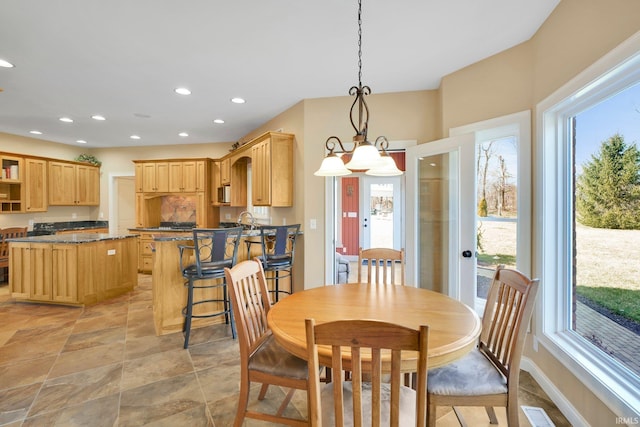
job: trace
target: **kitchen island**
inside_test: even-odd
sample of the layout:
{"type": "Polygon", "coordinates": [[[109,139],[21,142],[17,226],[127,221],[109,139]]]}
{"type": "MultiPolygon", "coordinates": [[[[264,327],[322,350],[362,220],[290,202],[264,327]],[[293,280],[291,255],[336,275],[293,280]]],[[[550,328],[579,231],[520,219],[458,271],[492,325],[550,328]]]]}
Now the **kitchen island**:
{"type": "Polygon", "coordinates": [[[137,235],[127,234],[75,233],[72,234],[35,236],[13,239],[9,242],[10,286],[11,296],[17,300],[43,303],[77,305],[91,304],[121,295],[132,290],[137,282],[137,235]]]}

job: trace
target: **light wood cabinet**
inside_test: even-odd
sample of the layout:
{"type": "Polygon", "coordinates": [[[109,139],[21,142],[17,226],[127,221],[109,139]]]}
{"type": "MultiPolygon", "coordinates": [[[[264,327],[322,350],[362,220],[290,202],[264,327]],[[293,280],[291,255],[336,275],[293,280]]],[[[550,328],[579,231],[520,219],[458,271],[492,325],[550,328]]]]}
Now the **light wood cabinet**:
{"type": "Polygon", "coordinates": [[[267,133],[258,138],[251,148],[252,174],[252,202],[254,206],[288,207],[293,206],[293,135],[274,133],[267,133]]]}
{"type": "Polygon", "coordinates": [[[169,192],[169,162],[159,162],[155,163],[142,163],[142,182],[143,192],[149,193],[152,192],[169,192]]]}
{"type": "Polygon", "coordinates": [[[143,168],[144,164],[140,163],[135,163],[135,189],[136,193],[141,193],[144,191],[143,184],[143,168]]]}
{"type": "Polygon", "coordinates": [[[77,245],[70,245],[43,243],[28,243],[19,242],[11,244],[10,252],[12,273],[11,281],[12,297],[37,301],[52,301],[64,303],[78,303],[77,283],[77,245]]]}
{"type": "Polygon", "coordinates": [[[24,200],[24,189],[22,175],[24,172],[24,158],[18,157],[2,153],[0,153],[0,163],[2,175],[0,175],[0,212],[5,213],[19,213],[24,212],[25,207],[24,200]]]}
{"type": "Polygon", "coordinates": [[[215,160],[211,162],[210,177],[211,177],[210,194],[210,198],[212,206],[219,206],[224,205],[218,201],[218,188],[222,186],[220,179],[220,175],[221,163],[220,161],[215,160]]]}
{"type": "Polygon", "coordinates": [[[40,212],[47,211],[48,206],[47,199],[47,162],[41,159],[29,158],[25,158],[25,204],[26,212],[40,212]]]}
{"type": "Polygon", "coordinates": [[[221,185],[229,185],[231,182],[231,176],[230,172],[231,172],[230,166],[231,166],[229,157],[228,159],[223,159],[220,163],[220,181],[221,185]]]}
{"type": "Polygon", "coordinates": [[[12,242],[10,246],[10,288],[12,297],[21,300],[57,303],[75,305],[90,304],[119,295],[132,290],[137,280],[137,242],[134,236],[123,239],[111,239],[78,243],[56,243],[12,242]]]}
{"type": "Polygon", "coordinates": [[[212,160],[208,158],[199,158],[195,159],[181,159],[156,161],[134,160],[136,175],[136,228],[158,227],[162,221],[161,212],[163,200],[168,196],[180,195],[196,201],[196,226],[202,228],[217,226],[219,219],[219,212],[215,212],[211,204],[212,197],[211,180],[212,160]]]}
{"type": "Polygon", "coordinates": [[[153,265],[153,233],[149,232],[140,232],[139,235],[138,246],[139,244],[138,255],[138,271],[145,273],[151,273],[153,265]]]}
{"type": "Polygon", "coordinates": [[[207,172],[207,161],[201,160],[193,161],[169,162],[169,192],[196,192],[203,191],[207,188],[206,181],[208,175],[207,172]]]}
{"type": "Polygon", "coordinates": [[[100,202],[100,189],[99,168],[95,166],[89,165],[54,161],[50,161],[48,169],[49,197],[49,205],[66,206],[82,205],[85,206],[97,206],[100,202]]]}
{"type": "Polygon", "coordinates": [[[237,207],[242,207],[247,206],[247,169],[248,157],[240,157],[231,166],[231,182],[230,186],[231,190],[231,195],[230,206],[237,207]]]}

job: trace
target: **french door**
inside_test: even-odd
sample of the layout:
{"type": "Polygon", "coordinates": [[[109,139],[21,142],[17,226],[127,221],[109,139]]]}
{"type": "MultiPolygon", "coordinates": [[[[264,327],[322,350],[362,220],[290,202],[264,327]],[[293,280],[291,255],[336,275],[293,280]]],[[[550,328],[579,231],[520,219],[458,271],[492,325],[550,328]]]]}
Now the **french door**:
{"type": "Polygon", "coordinates": [[[517,268],[526,274],[530,274],[531,199],[530,112],[526,111],[449,130],[453,137],[407,148],[406,201],[407,280],[420,287],[441,292],[459,300],[481,312],[484,305],[483,292],[496,264],[503,263],[517,268]],[[480,274],[477,262],[482,264],[480,274]],[[478,288],[479,279],[483,285],[478,288]],[[484,211],[479,207],[484,204],[484,211]]]}
{"type": "Polygon", "coordinates": [[[406,253],[407,263],[406,277],[408,283],[414,283],[419,287],[440,292],[473,306],[475,301],[475,248],[476,244],[475,213],[475,138],[473,134],[467,134],[407,148],[406,183],[407,194],[406,253]]]}

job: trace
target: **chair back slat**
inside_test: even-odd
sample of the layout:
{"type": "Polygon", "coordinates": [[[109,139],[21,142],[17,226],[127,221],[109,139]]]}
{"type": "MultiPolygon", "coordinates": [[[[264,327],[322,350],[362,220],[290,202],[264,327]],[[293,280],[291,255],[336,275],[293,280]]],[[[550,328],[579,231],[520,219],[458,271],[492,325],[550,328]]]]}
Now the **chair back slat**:
{"type": "Polygon", "coordinates": [[[0,229],[0,268],[8,267],[9,248],[9,244],[8,239],[23,237],[25,237],[27,233],[27,227],[9,227],[11,228],[0,229]]]}
{"type": "Polygon", "coordinates": [[[258,260],[248,260],[239,263],[231,269],[225,267],[225,274],[236,320],[241,359],[248,361],[249,357],[270,332],[267,322],[267,317],[271,304],[265,281],[262,265],[258,260]]]}
{"type": "Polygon", "coordinates": [[[404,249],[398,250],[387,248],[374,248],[364,249],[360,248],[358,264],[358,282],[371,284],[382,285],[386,284],[405,285],[405,274],[404,249]],[[366,279],[364,276],[364,270],[366,267],[366,279]]]}
{"type": "Polygon", "coordinates": [[[332,383],[335,419],[335,426],[343,426],[346,419],[343,388],[344,381],[341,374],[344,356],[349,355],[350,361],[353,414],[349,414],[354,426],[361,426],[365,415],[363,411],[365,395],[363,393],[363,375],[371,378],[371,425],[376,427],[381,425],[381,413],[383,401],[382,386],[382,373],[390,373],[390,420],[392,426],[398,426],[400,421],[400,397],[403,378],[401,370],[403,351],[418,352],[417,384],[416,393],[416,425],[424,427],[426,420],[426,393],[428,326],[422,326],[417,330],[390,323],[373,320],[345,320],[316,324],[314,319],[306,319],[306,327],[310,382],[310,419],[312,427],[322,425],[322,419],[318,373],[318,345],[331,346],[331,368],[336,374],[332,383]]]}
{"type": "Polygon", "coordinates": [[[522,343],[526,334],[528,319],[530,319],[539,283],[537,279],[531,280],[516,270],[506,269],[502,265],[497,268],[488,296],[483,318],[483,329],[480,339],[480,349],[509,380],[510,372],[514,369],[519,369],[519,365],[522,351],[522,343]]]}

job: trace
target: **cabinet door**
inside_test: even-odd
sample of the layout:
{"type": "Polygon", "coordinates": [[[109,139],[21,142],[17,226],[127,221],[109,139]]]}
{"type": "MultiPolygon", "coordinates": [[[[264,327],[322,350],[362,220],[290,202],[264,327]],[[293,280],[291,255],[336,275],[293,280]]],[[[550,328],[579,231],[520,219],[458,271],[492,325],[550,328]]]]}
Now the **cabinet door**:
{"type": "Polygon", "coordinates": [[[46,171],[47,165],[45,160],[26,158],[25,161],[25,179],[24,183],[25,187],[25,196],[26,212],[41,212],[47,210],[47,175],[46,171]]]}
{"type": "Polygon", "coordinates": [[[100,204],[99,175],[99,168],[94,166],[76,165],[76,205],[95,206],[100,204]]]}
{"type": "Polygon", "coordinates": [[[52,244],[40,244],[32,243],[29,248],[28,267],[30,271],[30,294],[29,299],[33,300],[52,301],[52,244]]]}
{"type": "Polygon", "coordinates": [[[169,192],[180,192],[184,191],[184,185],[183,181],[184,179],[183,162],[170,162],[168,167],[169,173],[169,181],[168,188],[169,192]]]}
{"type": "Polygon", "coordinates": [[[188,192],[203,191],[198,189],[199,185],[198,180],[198,170],[197,166],[198,162],[194,161],[187,161],[183,163],[183,186],[182,191],[188,192]]]}
{"type": "Polygon", "coordinates": [[[68,245],[56,244],[52,245],[51,256],[52,297],[53,301],[72,303],[78,303],[77,247],[77,245],[68,245]]]}
{"type": "Polygon", "coordinates": [[[209,174],[210,168],[210,161],[208,160],[195,161],[195,191],[207,191],[207,182],[209,174]]]}
{"type": "Polygon", "coordinates": [[[143,192],[154,192],[157,190],[156,177],[156,163],[142,163],[142,186],[143,192]]]}
{"type": "Polygon", "coordinates": [[[60,205],[64,206],[75,205],[75,191],[76,187],[75,182],[75,165],[70,163],[56,162],[49,162],[49,178],[48,182],[49,188],[49,205],[60,205]]]}
{"type": "Polygon", "coordinates": [[[9,253],[9,286],[12,298],[29,298],[30,292],[30,271],[30,243],[15,242],[10,244],[9,253]]]}
{"type": "Polygon", "coordinates": [[[230,169],[230,159],[225,159],[221,161],[220,168],[220,181],[222,185],[230,184],[231,180],[230,169]]]}
{"type": "Polygon", "coordinates": [[[137,193],[142,192],[144,191],[143,184],[143,164],[139,163],[135,163],[135,190],[137,193]]]}
{"type": "Polygon", "coordinates": [[[221,186],[220,177],[220,161],[213,161],[211,164],[211,190],[210,195],[211,203],[215,206],[219,206],[220,204],[218,201],[218,196],[217,192],[219,187],[221,186]]]}
{"type": "Polygon", "coordinates": [[[266,140],[257,144],[252,147],[252,202],[254,206],[267,206],[271,204],[271,148],[270,141],[266,140]]]}
{"type": "Polygon", "coordinates": [[[161,163],[156,163],[156,192],[169,192],[169,162],[163,162],[161,163]]]}
{"type": "Polygon", "coordinates": [[[136,193],[135,207],[136,211],[136,227],[145,227],[145,204],[144,193],[136,193]]]}

